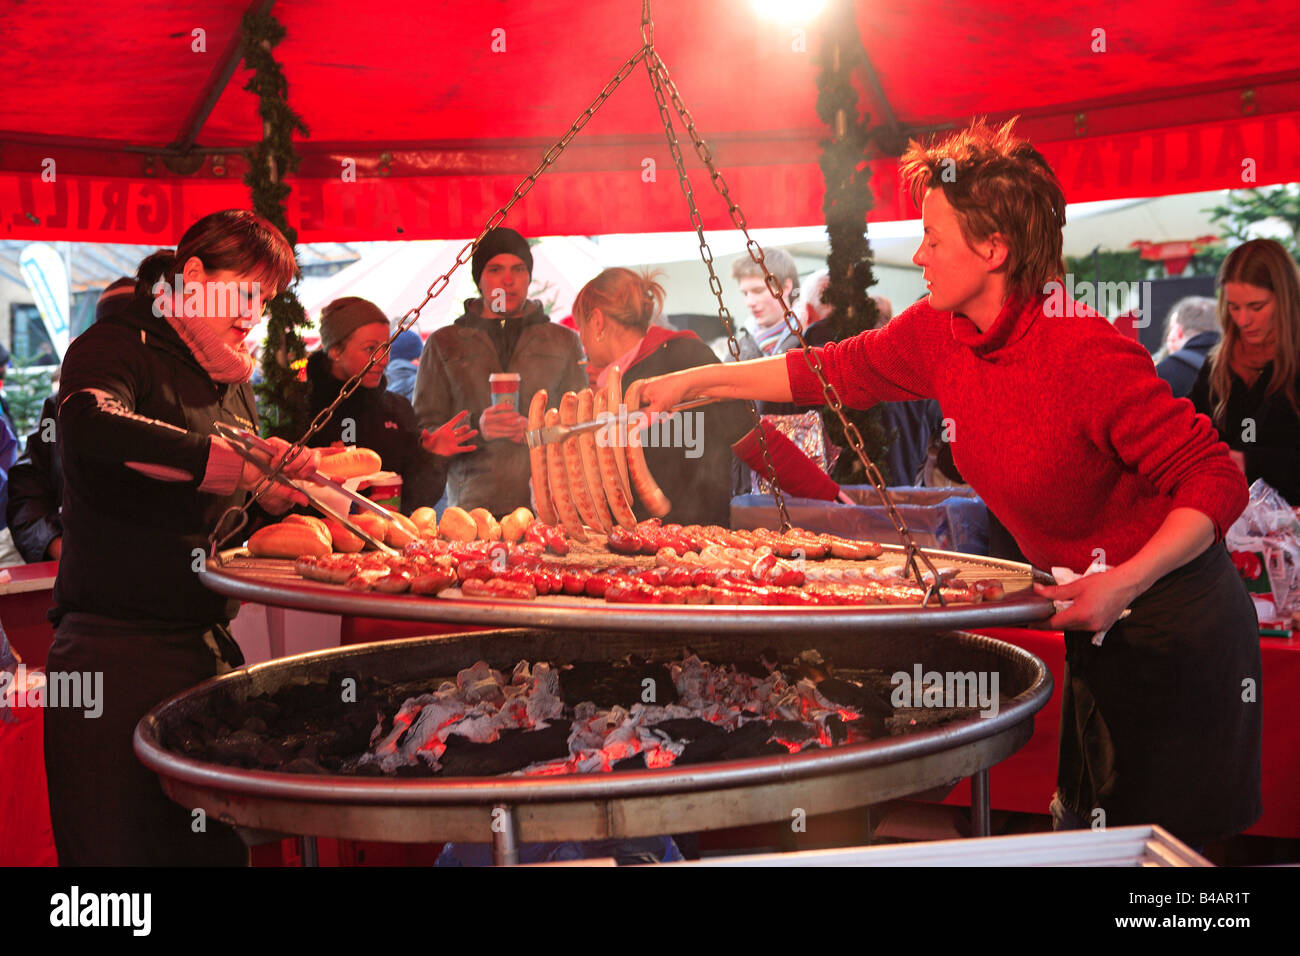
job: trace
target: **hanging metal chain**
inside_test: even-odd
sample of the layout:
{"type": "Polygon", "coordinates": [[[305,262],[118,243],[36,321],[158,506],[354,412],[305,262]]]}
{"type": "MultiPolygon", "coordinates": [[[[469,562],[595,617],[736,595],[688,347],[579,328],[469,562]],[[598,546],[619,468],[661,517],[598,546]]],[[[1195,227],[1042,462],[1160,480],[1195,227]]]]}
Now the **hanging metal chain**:
{"type": "MultiPolygon", "coordinates": [[[[800,323],[787,303],[780,283],[768,268],[762,248],[750,235],[745,216],[731,195],[723,175],[715,164],[711,151],[699,132],[662,60],[647,38],[646,64],[665,123],[667,110],[662,97],[666,91],[717,191],[725,201],[733,223],[746,237],[746,247],[751,259],[761,268],[768,291],[780,304],[786,326],[796,337],[806,363],[821,385],[826,402],[840,419],[844,432],[878,494],[905,548],[905,568],[926,591],[923,606],[934,596],[941,605],[945,603],[940,590],[938,573],[929,558],[917,545],[898,511],[878,469],[867,454],[859,431],[846,415],[838,392],[825,376],[819,354],[807,343],[800,323]],[[917,561],[918,557],[932,575],[932,583],[927,586],[917,561]]],[[[692,221],[703,240],[702,226],[685,177],[684,166],[676,149],[676,139],[670,128],[669,139],[692,211],[692,221]]],[[[715,293],[720,296],[721,288],[714,275],[710,260],[706,259],[715,293]]],[[[648,18],[649,0],[643,0],[643,38],[647,36],[645,22],[648,18]]],[[[733,356],[738,354],[738,349],[725,318],[733,356]]],[[[783,522],[788,521],[782,504],[783,522]]],[[[767,459],[765,439],[764,452],[767,459]]]]}
{"type": "Polygon", "coordinates": [[[284,469],[301,455],[308,442],[332,417],[342,402],[354,393],[367,373],[382,359],[386,359],[397,336],[415,325],[423,308],[447,288],[454,273],[471,260],[477,247],[491,230],[501,225],[514,205],[530,191],[540,176],[557,161],[565,149],[646,55],[643,47],[627,60],[559,140],[547,150],[538,164],[516,187],[508,201],[489,218],[476,238],[467,243],[458,253],[451,267],[431,284],[421,302],[403,315],[389,340],[377,349],[363,368],[344,383],[337,397],[315,417],[304,434],[288,449],[281,462],[262,477],[242,506],[230,508],[221,516],[209,539],[210,553],[216,558],[221,547],[248,525],[248,508],[274,485],[284,469]],[[222,528],[232,516],[238,519],[232,530],[222,535],[222,528]]]}
{"type": "MultiPolygon", "coordinates": [[[[718,315],[727,337],[729,350],[734,360],[740,361],[740,347],[735,335],[733,319],[723,299],[723,287],[713,265],[713,255],[705,237],[702,221],[669,110],[663,84],[651,62],[658,59],[651,49],[645,61],[672,157],[677,170],[679,183],[687,204],[691,221],[699,240],[700,254],[709,275],[709,284],[718,302],[718,315]]],[[[771,485],[778,511],[780,531],[784,533],[792,527],[784,495],[776,475],[761,417],[753,400],[745,402],[754,421],[768,478],[771,485]]]]}

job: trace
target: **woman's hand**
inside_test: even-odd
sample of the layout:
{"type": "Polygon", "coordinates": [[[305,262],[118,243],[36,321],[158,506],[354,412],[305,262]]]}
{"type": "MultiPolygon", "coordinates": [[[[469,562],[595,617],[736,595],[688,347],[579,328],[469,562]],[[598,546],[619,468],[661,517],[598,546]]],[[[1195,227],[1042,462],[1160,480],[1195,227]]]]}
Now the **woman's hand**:
{"type": "MultiPolygon", "coordinates": [[[[698,396],[699,392],[692,375],[694,368],[642,380],[641,396],[642,405],[651,416],[659,412],[665,412],[682,402],[698,396]]],[[[627,409],[630,413],[636,409],[627,409]]]]}
{"type": "Polygon", "coordinates": [[[1034,585],[1035,592],[1056,601],[1073,601],[1072,606],[1055,614],[1047,623],[1050,628],[1097,632],[1108,629],[1117,622],[1142,590],[1119,568],[1110,571],[1088,575],[1069,584],[1056,586],[1034,585]]]}
{"type": "Polygon", "coordinates": [[[463,410],[445,424],[434,430],[424,430],[421,437],[422,447],[431,454],[448,457],[475,450],[474,444],[463,444],[470,441],[480,433],[469,425],[464,424],[469,414],[467,410],[463,410]]]}
{"type": "MultiPolygon", "coordinates": [[[[319,462],[319,449],[301,448],[281,473],[286,479],[305,479],[316,472],[319,462]]],[[[251,490],[258,485],[265,476],[264,472],[251,462],[245,461],[238,486],[242,490],[251,490]]],[[[272,467],[278,466],[292,446],[283,439],[272,437],[263,440],[272,454],[272,467]]],[[[277,483],[276,488],[286,493],[296,503],[306,505],[308,500],[298,492],[292,492],[277,483]]]]}

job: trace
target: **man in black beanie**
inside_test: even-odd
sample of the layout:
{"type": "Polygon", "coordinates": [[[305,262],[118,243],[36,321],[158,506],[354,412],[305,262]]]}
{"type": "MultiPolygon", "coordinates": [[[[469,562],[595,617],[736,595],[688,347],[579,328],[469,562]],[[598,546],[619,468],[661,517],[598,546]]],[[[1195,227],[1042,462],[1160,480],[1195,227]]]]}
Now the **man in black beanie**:
{"type": "Polygon", "coordinates": [[[474,452],[458,456],[451,463],[447,488],[450,503],[466,509],[483,506],[499,517],[520,506],[531,507],[529,458],[524,439],[526,420],[522,414],[538,389],[546,389],[554,407],[565,391],[582,389],[588,383],[579,363],[583,352],[577,334],[551,321],[539,301],[526,298],[534,262],[527,241],[514,230],[502,227],[490,230],[475,250],[470,267],[481,296],[465,301],[465,313],[452,324],[430,335],[421,356],[413,398],[417,419],[423,428],[436,428],[461,411],[468,411],[480,434],[474,452]],[[488,376],[505,372],[521,376],[517,405],[492,403],[488,376]]]}

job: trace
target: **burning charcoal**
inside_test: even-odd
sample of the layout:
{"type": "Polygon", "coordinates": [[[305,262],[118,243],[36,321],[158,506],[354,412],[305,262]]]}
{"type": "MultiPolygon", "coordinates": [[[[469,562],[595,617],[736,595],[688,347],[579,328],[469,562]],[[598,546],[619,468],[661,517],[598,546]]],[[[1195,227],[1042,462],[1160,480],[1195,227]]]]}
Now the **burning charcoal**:
{"type": "Polygon", "coordinates": [[[839,744],[848,738],[848,730],[844,722],[838,714],[834,714],[826,718],[825,722],[825,726],[829,733],[834,744],[839,744]]]}
{"type": "Polygon", "coordinates": [[[771,737],[778,737],[783,740],[795,743],[799,743],[817,738],[817,731],[814,727],[801,721],[789,720],[779,720],[770,723],[771,737]]]}
{"type": "Polygon", "coordinates": [[[726,734],[725,729],[715,724],[699,718],[680,718],[662,721],[654,725],[654,729],[666,733],[669,737],[679,740],[694,741],[726,734]]]}
{"type": "Polygon", "coordinates": [[[617,761],[611,767],[611,772],[635,771],[648,769],[646,765],[645,752],[641,752],[617,761]]]}
{"type": "Polygon", "coordinates": [[[480,660],[468,668],[461,670],[456,677],[456,686],[463,691],[481,681],[495,678],[496,683],[503,684],[504,680],[501,676],[499,671],[493,671],[486,662],[480,660]]]}
{"type": "Polygon", "coordinates": [[[741,673],[762,680],[768,678],[771,668],[767,667],[763,662],[759,661],[746,660],[739,662],[735,665],[737,670],[741,673]]]}
{"type": "Polygon", "coordinates": [[[676,762],[677,766],[789,753],[782,744],[770,740],[772,736],[770,725],[760,720],[745,725],[736,731],[721,735],[705,737],[688,744],[676,762]]]}
{"type": "Polygon", "coordinates": [[[498,704],[504,701],[504,695],[501,684],[490,676],[474,682],[465,688],[465,697],[468,702],[474,704],[481,702],[487,702],[498,704]]]}
{"type": "Polygon", "coordinates": [[[560,671],[560,696],[569,701],[591,701],[602,709],[628,705],[637,702],[668,704],[678,700],[671,673],[663,663],[637,663],[579,662],[560,671]],[[653,690],[653,698],[647,701],[644,695],[653,690]],[[654,683],[645,684],[647,679],[654,683]]]}
{"type": "Polygon", "coordinates": [[[828,677],[817,684],[817,690],[826,698],[835,703],[852,709],[863,715],[869,714],[882,718],[893,715],[893,707],[873,691],[854,683],[833,677],[828,677]]]}
{"type": "Polygon", "coordinates": [[[520,770],[532,764],[568,756],[568,726],[558,724],[542,730],[503,732],[499,739],[489,744],[476,743],[454,735],[448,738],[446,748],[439,759],[442,776],[494,776],[520,770]]]}

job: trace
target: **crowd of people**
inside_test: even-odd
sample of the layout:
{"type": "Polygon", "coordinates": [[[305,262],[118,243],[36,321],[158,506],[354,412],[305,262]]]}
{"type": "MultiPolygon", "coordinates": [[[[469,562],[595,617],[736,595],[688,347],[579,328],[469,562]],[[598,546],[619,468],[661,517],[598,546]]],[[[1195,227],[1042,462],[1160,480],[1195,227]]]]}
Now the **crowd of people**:
{"type": "MultiPolygon", "coordinates": [[[[1043,286],[1060,275],[1064,194],[1046,162],[1009,129],[976,125],[937,146],[910,148],[902,169],[923,216],[924,237],[916,254],[929,294],[897,315],[880,300],[878,327],[841,342],[832,341],[825,270],[800,278],[792,256],[773,248],[765,260],[847,406],[885,404],[895,446],[887,465],[899,485],[926,473],[939,432],[953,463],[1036,566],[1085,569],[1103,547],[1108,570],[1041,593],[1072,604],[1050,622],[1066,631],[1071,675],[1064,692],[1060,782],[1052,810],[1059,826],[1078,826],[1095,806],[1107,806],[1113,823],[1161,821],[1195,843],[1241,831],[1259,814],[1259,709],[1240,706],[1239,676],[1260,674],[1254,612],[1220,542],[1245,501],[1246,480],[1264,479],[1294,503],[1300,501],[1300,273],[1284,249],[1270,240],[1249,241],[1229,254],[1218,277],[1218,299],[1183,299],[1170,313],[1159,363],[1094,314],[1045,319],[1043,286]],[[937,171],[955,163],[958,186],[937,171]],[[1090,638],[1108,630],[1105,655],[1090,638]]],[[[101,296],[95,324],[68,348],[57,398],[47,399],[38,428],[7,472],[7,523],[25,561],[58,560],[50,669],[104,673],[106,710],[96,721],[69,709],[49,712],[45,733],[51,812],[62,862],[242,862],[246,851],[218,825],[190,840],[189,815],[161,794],[152,775],[129,756],[132,727],[160,699],[243,662],[227,626],[236,608],[201,585],[190,566],[223,511],[244,501],[261,474],[213,430],[214,421],[256,430],[259,420],[246,337],[267,300],[294,280],[294,252],[275,227],[247,211],[209,214],[101,296]],[[237,311],[183,308],[165,284],[175,275],[200,288],[236,283],[242,295],[237,311]]],[[[541,388],[555,405],[565,392],[603,384],[615,365],[626,383],[639,381],[654,412],[696,396],[723,399],[702,411],[701,448],[651,447],[647,461],[673,505],[667,521],[728,525],[734,447],[754,425],[740,399],[758,399],[769,416],[820,406],[823,396],[756,264],[742,256],[731,272],[751,314],[738,361],[721,361],[698,336],[665,323],[665,289],[652,272],[607,268],[578,292],[569,329],[528,296],[534,261],[525,237],[497,227],[476,247],[470,268],[478,291],[455,321],[427,338],[404,331],[330,418],[312,443],[368,446],[400,480],[403,511],[440,502],[502,514],[532,503],[523,409],[541,388]],[[517,396],[494,402],[489,376],[517,374],[517,396]]],[[[319,314],[320,344],[305,366],[314,417],[390,340],[392,319],[365,298],[334,300],[319,314]]],[[[255,523],[306,502],[280,488],[252,508],[255,523]]],[[[287,465],[291,477],[314,470],[314,452],[287,465]]],[[[290,446],[272,438],[278,461],[290,446]]]]}

